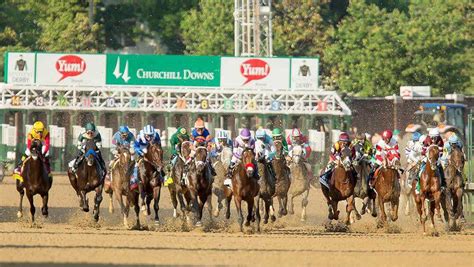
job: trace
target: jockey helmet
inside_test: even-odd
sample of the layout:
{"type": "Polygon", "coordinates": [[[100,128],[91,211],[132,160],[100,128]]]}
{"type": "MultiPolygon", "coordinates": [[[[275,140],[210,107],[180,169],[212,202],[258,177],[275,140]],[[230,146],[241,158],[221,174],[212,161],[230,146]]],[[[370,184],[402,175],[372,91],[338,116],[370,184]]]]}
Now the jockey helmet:
{"type": "Polygon", "coordinates": [[[217,139],[227,139],[228,137],[227,138],[227,133],[224,131],[218,131],[217,134],[217,139]]]}
{"type": "Polygon", "coordinates": [[[438,128],[434,128],[429,131],[429,136],[432,137],[439,137],[440,135],[439,129],[438,128]]]}
{"type": "Polygon", "coordinates": [[[371,136],[372,137],[369,133],[366,133],[364,134],[367,140],[370,140],[371,136]]]}
{"type": "Polygon", "coordinates": [[[41,132],[43,132],[45,127],[44,128],[44,124],[40,121],[36,121],[33,125],[33,130],[38,133],[41,132]]]}
{"type": "Polygon", "coordinates": [[[300,130],[301,129],[295,128],[292,130],[292,137],[298,137],[302,136],[302,134],[300,130]]]}
{"type": "Polygon", "coordinates": [[[457,144],[459,143],[459,139],[457,135],[456,134],[452,134],[449,138],[448,140],[449,144],[457,144]]]}
{"type": "Polygon", "coordinates": [[[383,141],[384,140],[391,140],[393,136],[393,135],[392,131],[388,130],[385,130],[382,134],[383,141]]]}
{"type": "Polygon", "coordinates": [[[194,128],[198,129],[202,129],[205,128],[205,124],[203,120],[200,118],[198,118],[195,123],[194,126],[194,128]]]}
{"type": "Polygon", "coordinates": [[[416,142],[416,141],[420,141],[419,140],[421,136],[422,135],[418,132],[414,132],[412,135],[412,140],[416,142]]]}
{"type": "Polygon", "coordinates": [[[179,128],[178,132],[178,136],[182,136],[187,134],[187,132],[186,128],[182,127],[180,128],[179,128]]]}
{"type": "Polygon", "coordinates": [[[355,137],[357,139],[355,140],[361,141],[365,141],[366,137],[367,136],[363,133],[357,133],[355,137]]]}
{"type": "Polygon", "coordinates": [[[339,136],[339,137],[338,141],[345,142],[349,142],[350,140],[349,136],[346,132],[342,132],[339,136]]]}
{"type": "Polygon", "coordinates": [[[130,132],[128,127],[124,125],[123,125],[119,127],[119,132],[124,135],[129,133],[130,132]]]}
{"type": "Polygon", "coordinates": [[[89,122],[89,123],[86,124],[85,129],[86,131],[90,131],[94,132],[96,131],[96,127],[94,123],[89,122]]]}
{"type": "Polygon", "coordinates": [[[266,134],[265,130],[263,128],[259,128],[256,132],[256,138],[264,138],[266,134]]]}
{"type": "Polygon", "coordinates": [[[149,125],[147,125],[143,128],[143,132],[145,136],[146,135],[150,136],[155,134],[155,130],[153,126],[149,125]]]}
{"type": "Polygon", "coordinates": [[[272,135],[274,137],[278,137],[282,136],[282,132],[280,128],[275,128],[274,130],[273,128],[272,135]]]}
{"type": "Polygon", "coordinates": [[[240,133],[240,138],[241,136],[242,140],[249,140],[251,136],[250,130],[247,128],[243,128],[245,129],[242,129],[240,133]]]}

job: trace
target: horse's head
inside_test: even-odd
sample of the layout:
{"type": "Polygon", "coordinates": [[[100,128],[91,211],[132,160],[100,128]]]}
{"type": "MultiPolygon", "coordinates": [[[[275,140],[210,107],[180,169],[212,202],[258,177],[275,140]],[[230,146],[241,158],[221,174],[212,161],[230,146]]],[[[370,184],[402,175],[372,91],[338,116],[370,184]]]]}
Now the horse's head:
{"type": "Polygon", "coordinates": [[[278,159],[283,157],[283,144],[281,140],[276,140],[275,139],[274,144],[276,151],[276,155],[274,156],[278,159]]]}
{"type": "Polygon", "coordinates": [[[33,139],[30,147],[31,157],[35,160],[37,160],[40,155],[41,155],[42,151],[42,144],[41,140],[37,139],[33,139]]]}
{"type": "Polygon", "coordinates": [[[246,148],[243,152],[241,157],[242,163],[245,168],[245,169],[247,176],[248,177],[252,177],[255,169],[253,162],[255,155],[253,150],[249,148],[246,148]]]}
{"type": "Polygon", "coordinates": [[[264,160],[265,156],[265,146],[264,142],[258,139],[257,139],[255,143],[255,148],[256,158],[259,162],[260,161],[264,160]]]}
{"type": "Polygon", "coordinates": [[[187,159],[192,156],[193,148],[193,143],[189,141],[183,141],[181,145],[181,155],[186,159],[187,159]]]}
{"type": "Polygon", "coordinates": [[[351,169],[352,165],[352,159],[351,161],[352,154],[352,150],[347,146],[346,146],[342,148],[341,153],[341,163],[345,170],[348,171],[351,169]]]}
{"type": "Polygon", "coordinates": [[[147,152],[144,156],[146,160],[150,163],[159,171],[160,171],[163,166],[163,152],[161,149],[159,144],[155,143],[150,143],[147,148],[147,152]]]}
{"type": "Polygon", "coordinates": [[[224,147],[221,153],[220,154],[220,160],[224,165],[227,169],[227,167],[230,163],[233,153],[232,154],[232,149],[228,147],[224,147]]]}
{"type": "Polygon", "coordinates": [[[299,163],[303,155],[303,149],[301,145],[294,145],[292,149],[292,162],[296,164],[300,164],[299,163]]]}
{"type": "Polygon", "coordinates": [[[437,164],[439,156],[439,149],[437,145],[430,145],[432,146],[428,147],[427,153],[427,157],[432,171],[435,171],[437,167],[437,164]]]}
{"type": "Polygon", "coordinates": [[[98,149],[93,139],[89,139],[91,140],[87,140],[85,144],[85,149],[86,153],[85,156],[86,162],[88,166],[93,166],[97,157],[97,153],[96,152],[98,149]]]}
{"type": "Polygon", "coordinates": [[[117,148],[117,151],[119,156],[119,160],[122,165],[126,165],[130,163],[131,159],[131,157],[130,150],[126,147],[121,146],[117,148]]]}
{"type": "Polygon", "coordinates": [[[359,143],[361,142],[356,142],[353,146],[353,147],[355,151],[355,157],[353,161],[353,165],[356,166],[360,164],[361,160],[362,160],[364,155],[363,148],[363,144],[359,143]]]}
{"type": "Polygon", "coordinates": [[[207,157],[208,154],[207,149],[205,146],[198,146],[196,149],[194,159],[197,171],[203,171],[206,165],[207,157]]]}
{"type": "Polygon", "coordinates": [[[452,148],[451,152],[449,156],[449,165],[455,166],[455,167],[459,172],[463,172],[464,165],[465,163],[464,154],[458,146],[454,145],[452,148]]]}

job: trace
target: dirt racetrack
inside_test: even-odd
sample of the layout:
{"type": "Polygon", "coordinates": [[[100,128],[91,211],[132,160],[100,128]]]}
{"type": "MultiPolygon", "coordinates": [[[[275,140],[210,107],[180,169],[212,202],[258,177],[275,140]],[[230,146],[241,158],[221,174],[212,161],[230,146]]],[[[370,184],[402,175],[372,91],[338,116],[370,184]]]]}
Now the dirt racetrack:
{"type": "MultiPolygon", "coordinates": [[[[161,210],[161,224],[156,226],[142,215],[142,224],[149,224],[142,231],[124,230],[118,209],[113,215],[108,213],[108,196],[104,196],[101,209],[101,218],[98,224],[94,223],[90,213],[84,213],[78,209],[76,197],[66,177],[56,175],[50,195],[50,218],[43,219],[37,209],[37,225],[31,226],[29,222],[29,204],[25,197],[24,219],[17,219],[16,214],[19,197],[11,177],[6,177],[0,188],[0,266],[32,263],[49,265],[84,264],[102,265],[109,264],[142,265],[238,265],[293,266],[372,266],[376,265],[389,266],[474,266],[474,229],[468,225],[460,233],[446,233],[438,222],[439,236],[423,236],[416,218],[401,215],[399,221],[392,223],[388,230],[376,230],[374,218],[365,215],[345,232],[327,232],[323,226],[327,210],[319,190],[311,189],[308,219],[304,224],[296,215],[278,219],[275,223],[263,226],[262,233],[258,234],[249,229],[243,234],[238,231],[234,215],[229,222],[225,221],[222,214],[212,224],[206,211],[203,228],[191,229],[179,219],[172,219],[172,211],[167,187],[162,191],[161,210]]],[[[295,204],[297,215],[301,210],[298,198],[295,204]]],[[[35,197],[37,208],[41,203],[40,197],[35,197]]],[[[133,222],[134,215],[132,211],[129,223],[133,222]]],[[[232,203],[233,215],[236,211],[232,203]]]]}

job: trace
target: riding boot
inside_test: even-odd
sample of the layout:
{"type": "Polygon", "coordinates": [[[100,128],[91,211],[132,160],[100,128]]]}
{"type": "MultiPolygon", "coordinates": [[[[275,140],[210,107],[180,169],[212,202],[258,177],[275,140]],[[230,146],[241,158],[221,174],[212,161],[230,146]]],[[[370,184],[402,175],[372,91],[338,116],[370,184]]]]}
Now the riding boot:
{"type": "Polygon", "coordinates": [[[209,183],[211,183],[212,184],[214,180],[214,176],[216,176],[215,173],[214,175],[215,171],[213,172],[212,163],[211,165],[208,161],[207,166],[207,174],[209,183]]]}
{"type": "Polygon", "coordinates": [[[233,172],[236,165],[236,163],[232,162],[231,162],[228,168],[228,171],[226,175],[226,178],[231,179],[232,177],[233,172]]]}
{"type": "Polygon", "coordinates": [[[213,166],[212,165],[212,164],[208,159],[207,164],[208,166],[212,176],[216,176],[217,174],[213,166]]]}
{"type": "Polygon", "coordinates": [[[258,163],[255,162],[254,167],[255,165],[254,174],[253,172],[253,177],[257,180],[259,180],[260,179],[258,167],[258,163]]]}
{"type": "Polygon", "coordinates": [[[77,172],[75,171],[77,170],[80,163],[82,162],[84,154],[82,150],[80,150],[74,162],[72,169],[73,172],[77,172]]]}
{"type": "Polygon", "coordinates": [[[270,173],[271,177],[276,177],[275,171],[273,167],[273,165],[271,161],[268,161],[266,165],[270,173]]]}
{"type": "Polygon", "coordinates": [[[447,186],[445,177],[444,172],[444,171],[441,165],[440,164],[437,166],[441,182],[441,191],[443,191],[446,187],[447,186]]]}

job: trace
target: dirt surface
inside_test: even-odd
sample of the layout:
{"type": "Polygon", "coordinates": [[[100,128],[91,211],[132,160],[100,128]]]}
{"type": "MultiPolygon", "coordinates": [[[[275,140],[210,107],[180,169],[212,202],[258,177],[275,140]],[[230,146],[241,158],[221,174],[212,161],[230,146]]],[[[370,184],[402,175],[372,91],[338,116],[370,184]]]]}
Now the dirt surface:
{"type": "MultiPolygon", "coordinates": [[[[41,199],[35,196],[37,210],[36,225],[30,225],[28,200],[24,201],[24,218],[18,220],[16,215],[19,197],[11,177],[6,177],[0,187],[0,266],[31,263],[51,265],[80,264],[86,263],[96,265],[114,264],[133,265],[209,265],[322,266],[372,266],[376,265],[391,266],[421,265],[426,266],[473,266],[474,246],[474,229],[469,226],[457,233],[446,233],[443,226],[438,223],[439,236],[423,236],[416,218],[401,214],[399,221],[393,223],[386,229],[375,229],[375,219],[367,215],[347,229],[341,228],[342,232],[328,232],[324,226],[327,211],[320,191],[312,189],[309,196],[308,217],[307,222],[300,222],[298,214],[301,210],[299,197],[295,202],[296,213],[264,226],[261,233],[257,233],[251,228],[240,234],[234,215],[228,223],[222,215],[211,223],[206,211],[203,228],[191,228],[182,219],[173,219],[168,189],[162,190],[160,216],[163,222],[156,226],[141,213],[141,220],[145,226],[141,231],[124,229],[117,205],[114,215],[108,212],[109,196],[104,196],[99,223],[94,223],[90,214],[80,211],[74,191],[65,176],[56,176],[50,195],[50,218],[44,219],[40,214],[41,199]]],[[[132,211],[128,223],[133,224],[134,216],[132,211]]],[[[233,216],[236,211],[232,203],[233,216]]]]}

